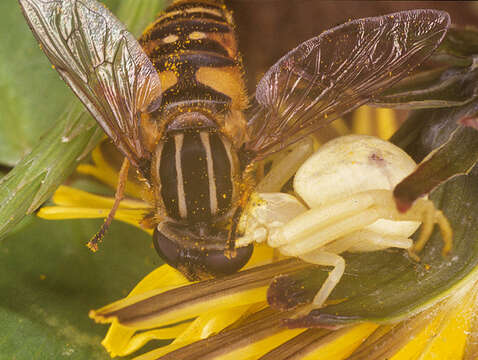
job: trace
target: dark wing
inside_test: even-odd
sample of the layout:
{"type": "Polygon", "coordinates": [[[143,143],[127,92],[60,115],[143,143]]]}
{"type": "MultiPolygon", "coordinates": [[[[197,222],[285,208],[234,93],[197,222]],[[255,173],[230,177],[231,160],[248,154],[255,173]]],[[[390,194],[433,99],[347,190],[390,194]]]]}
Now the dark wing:
{"type": "Polygon", "coordinates": [[[249,140],[245,145],[245,149],[255,154],[258,160],[271,153],[287,146],[361,105],[373,101],[373,97],[402,78],[431,54],[441,42],[450,23],[449,15],[445,12],[433,10],[411,10],[378,17],[354,20],[324,32],[320,35],[303,43],[282,58],[268,70],[258,84],[256,92],[256,103],[252,110],[253,115],[249,122],[249,140]]]}
{"type": "Polygon", "coordinates": [[[106,133],[137,168],[141,158],[145,156],[139,133],[139,120],[142,112],[152,111],[159,106],[161,90],[159,77],[153,65],[136,40],[116,17],[100,3],[94,0],[19,0],[29,25],[44,52],[64,80],[81,100],[106,133]]]}

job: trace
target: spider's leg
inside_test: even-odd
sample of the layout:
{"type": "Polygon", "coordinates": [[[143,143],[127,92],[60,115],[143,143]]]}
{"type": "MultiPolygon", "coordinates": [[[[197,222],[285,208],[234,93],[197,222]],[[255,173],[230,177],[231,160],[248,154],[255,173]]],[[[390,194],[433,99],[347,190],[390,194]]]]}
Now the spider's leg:
{"type": "Polygon", "coordinates": [[[444,244],[441,254],[445,255],[452,249],[453,233],[452,228],[448,220],[441,211],[436,209],[430,200],[418,199],[409,211],[417,211],[418,213],[422,212],[425,219],[423,224],[424,228],[421,232],[419,238],[415,243],[411,250],[414,253],[420,252],[423,248],[431,235],[431,230],[427,233],[425,233],[425,225],[431,224],[431,228],[435,223],[439,226],[444,244]]]}
{"type": "Polygon", "coordinates": [[[347,251],[356,252],[365,252],[381,250],[392,247],[397,248],[408,249],[412,247],[413,241],[409,238],[401,236],[381,234],[370,230],[361,230],[345,236],[323,247],[322,249],[327,252],[340,253],[347,251]]]}
{"type": "Polygon", "coordinates": [[[315,296],[313,302],[313,307],[320,307],[325,301],[340,280],[344,272],[345,262],[343,258],[337,254],[346,251],[369,251],[378,250],[390,247],[409,248],[413,245],[412,239],[396,236],[387,236],[366,230],[361,230],[340,238],[318,250],[313,251],[299,256],[302,260],[319,265],[330,266],[335,267],[329,274],[326,280],[319,291],[315,296]]]}
{"type": "Polygon", "coordinates": [[[288,194],[280,193],[253,193],[250,198],[248,206],[240,221],[239,228],[239,233],[245,234],[236,240],[236,246],[239,247],[245,246],[253,242],[262,242],[268,240],[269,233],[275,229],[280,227],[302,213],[308,210],[297,198],[288,194]]]}
{"type": "MultiPolygon", "coordinates": [[[[299,237],[296,241],[293,237],[291,243],[284,245],[279,249],[284,255],[295,256],[300,256],[320,248],[329,243],[339,238],[359,230],[373,223],[380,218],[379,214],[375,208],[369,208],[352,214],[348,214],[344,212],[343,216],[334,218],[334,222],[324,227],[320,227],[309,235],[299,237]]],[[[284,228],[288,225],[287,223],[284,228]]]]}
{"type": "Polygon", "coordinates": [[[367,212],[374,203],[373,197],[366,193],[359,193],[323,206],[315,207],[297,216],[280,228],[275,231],[270,237],[268,244],[273,247],[288,246],[298,243],[310,242],[310,237],[315,240],[321,239],[317,246],[305,247],[299,254],[313,250],[321,246],[340,237],[357,230],[374,222],[377,218],[375,211],[367,212]],[[320,231],[321,237],[314,236],[320,231]],[[345,231],[342,231],[341,226],[346,226],[345,231]],[[335,226],[339,221],[342,225],[335,226]],[[359,215],[365,212],[365,215],[359,215]]]}
{"type": "Polygon", "coordinates": [[[332,291],[340,280],[344,272],[345,266],[345,262],[343,258],[337,254],[326,252],[319,250],[300,256],[303,260],[314,264],[326,266],[333,266],[334,268],[329,274],[326,280],[318,292],[315,296],[312,303],[314,307],[321,307],[332,291]]]}
{"type": "Polygon", "coordinates": [[[296,144],[292,145],[288,154],[273,164],[272,168],[267,174],[259,183],[256,190],[258,192],[273,192],[280,191],[290,178],[292,178],[300,167],[310,156],[314,152],[313,141],[309,136],[296,144]]]}
{"type": "Polygon", "coordinates": [[[453,231],[450,224],[447,219],[441,211],[436,209],[432,201],[427,199],[420,199],[416,200],[410,209],[403,213],[399,212],[396,207],[392,192],[387,191],[378,190],[369,192],[374,198],[382,218],[393,220],[402,221],[415,220],[423,223],[419,238],[410,251],[410,255],[418,260],[417,254],[425,245],[432,233],[435,223],[439,226],[444,244],[442,252],[445,256],[451,250],[452,246],[453,231]]]}
{"type": "Polygon", "coordinates": [[[235,245],[237,248],[246,246],[254,242],[259,243],[264,242],[267,238],[267,231],[265,228],[261,227],[254,230],[254,231],[236,239],[236,243],[235,245]]]}

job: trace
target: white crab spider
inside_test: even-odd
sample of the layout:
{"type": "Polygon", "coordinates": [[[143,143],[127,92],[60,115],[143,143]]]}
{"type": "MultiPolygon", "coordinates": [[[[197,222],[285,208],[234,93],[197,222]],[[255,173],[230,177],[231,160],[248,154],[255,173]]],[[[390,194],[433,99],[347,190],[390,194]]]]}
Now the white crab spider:
{"type": "MultiPolygon", "coordinates": [[[[439,225],[443,237],[445,253],[450,250],[452,241],[452,230],[445,216],[428,199],[418,199],[406,213],[398,212],[392,194],[393,187],[416,168],[416,163],[402,150],[389,142],[371,136],[349,135],[332,140],[320,148],[301,165],[295,176],[293,186],[298,197],[283,193],[265,191],[275,191],[288,179],[264,179],[266,184],[258,185],[262,192],[254,194],[240,222],[240,229],[244,231],[244,236],[236,240],[236,246],[244,246],[252,242],[266,242],[270,246],[278,249],[283,255],[298,257],[310,263],[334,267],[313,301],[313,307],[321,307],[344,273],[345,261],[339,254],[346,251],[361,252],[380,250],[392,247],[407,249],[412,256],[422,249],[431,234],[435,222],[439,225]],[[416,244],[409,238],[422,223],[423,227],[416,244]],[[275,189],[266,185],[275,184],[275,189]]],[[[274,170],[274,177],[281,173],[281,165],[288,170],[286,176],[290,175],[291,159],[300,164],[300,159],[310,155],[311,142],[303,142],[282,160],[274,170]]]]}

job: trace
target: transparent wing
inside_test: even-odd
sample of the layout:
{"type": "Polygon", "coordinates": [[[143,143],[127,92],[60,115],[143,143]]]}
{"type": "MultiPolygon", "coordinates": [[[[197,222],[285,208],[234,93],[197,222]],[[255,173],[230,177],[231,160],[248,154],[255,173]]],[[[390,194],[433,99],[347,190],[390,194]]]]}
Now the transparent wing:
{"type": "Polygon", "coordinates": [[[287,54],[268,70],[258,84],[256,92],[256,102],[249,122],[250,140],[244,147],[258,158],[262,158],[273,152],[285,147],[361,105],[373,101],[373,97],[405,76],[433,52],[442,40],[450,23],[449,15],[445,12],[432,10],[411,10],[378,17],[355,20],[324,32],[319,36],[306,41],[287,54]]]}
{"type": "Polygon", "coordinates": [[[151,111],[159,106],[161,90],[159,77],[151,62],[134,37],[114,15],[96,0],[19,0],[28,23],[42,49],[61,76],[85,105],[107,134],[136,167],[145,155],[141,142],[139,131],[139,121],[141,113],[151,111]]]}

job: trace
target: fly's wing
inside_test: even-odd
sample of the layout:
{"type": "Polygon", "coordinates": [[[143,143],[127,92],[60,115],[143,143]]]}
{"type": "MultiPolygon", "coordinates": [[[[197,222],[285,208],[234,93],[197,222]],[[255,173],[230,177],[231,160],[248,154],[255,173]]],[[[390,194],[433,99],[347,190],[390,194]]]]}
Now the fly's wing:
{"type": "Polygon", "coordinates": [[[258,84],[256,92],[256,103],[253,108],[249,123],[249,140],[245,145],[245,149],[260,159],[295,142],[346,113],[368,102],[373,102],[373,97],[401,79],[431,54],[441,42],[450,23],[449,15],[445,12],[433,10],[411,10],[378,17],[354,20],[324,32],[319,36],[306,41],[287,54],[268,70],[258,84]]]}
{"type": "Polygon", "coordinates": [[[94,0],[19,0],[25,17],[31,29],[46,55],[64,80],[84,104],[106,133],[136,168],[145,154],[139,134],[139,120],[142,113],[151,111],[159,106],[161,90],[159,77],[153,65],[136,40],[116,17],[100,3],[94,0]]]}

